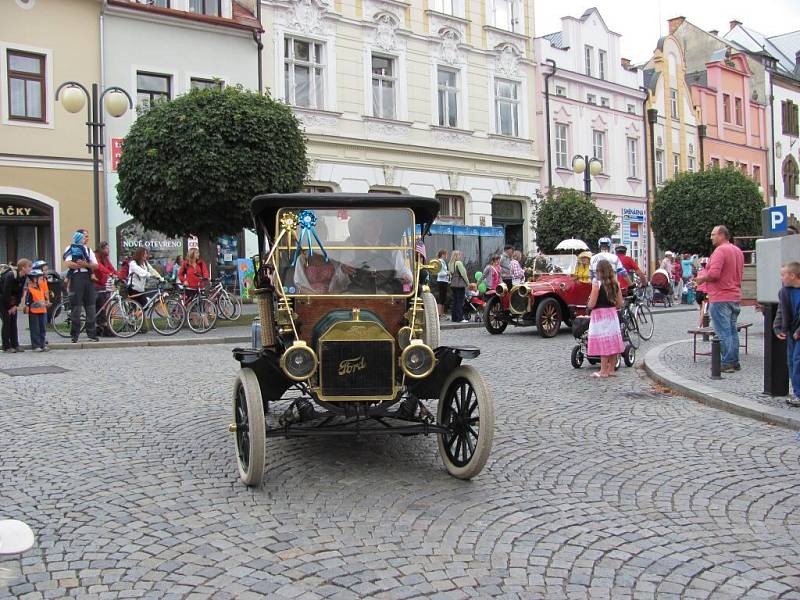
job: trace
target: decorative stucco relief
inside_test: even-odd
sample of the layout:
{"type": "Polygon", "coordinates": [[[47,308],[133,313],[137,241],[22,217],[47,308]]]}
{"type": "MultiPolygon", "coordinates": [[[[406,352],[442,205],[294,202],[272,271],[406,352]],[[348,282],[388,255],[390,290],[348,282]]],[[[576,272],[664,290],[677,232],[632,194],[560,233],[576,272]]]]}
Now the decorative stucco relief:
{"type": "Polygon", "coordinates": [[[292,30],[310,34],[322,34],[326,32],[326,25],[324,19],[326,13],[328,9],[328,3],[324,0],[295,0],[289,3],[289,11],[279,21],[283,21],[283,24],[292,30]]]}
{"type": "Polygon", "coordinates": [[[507,77],[515,77],[519,76],[519,66],[520,52],[512,44],[505,44],[495,48],[495,71],[507,77]]]}

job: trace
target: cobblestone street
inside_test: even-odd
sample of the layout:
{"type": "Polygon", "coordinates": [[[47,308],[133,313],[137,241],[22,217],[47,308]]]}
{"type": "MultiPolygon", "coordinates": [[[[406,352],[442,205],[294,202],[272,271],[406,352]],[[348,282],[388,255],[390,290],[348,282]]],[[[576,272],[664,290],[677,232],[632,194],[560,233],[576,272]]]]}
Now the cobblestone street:
{"type": "MultiPolygon", "coordinates": [[[[476,328],[443,332],[443,343],[477,344],[484,352],[474,361],[495,396],[496,428],[493,451],[481,476],[467,483],[447,475],[437,454],[435,437],[269,439],[264,487],[250,491],[238,481],[231,433],[230,389],[238,367],[227,345],[82,350],[2,356],[3,368],[53,364],[69,370],[61,374],[12,378],[1,374],[0,447],[0,518],[22,518],[34,528],[38,544],[21,559],[0,561],[0,597],[24,598],[325,598],[800,598],[800,444],[794,432],[717,410],[655,388],[639,368],[621,368],[617,379],[591,379],[590,368],[572,369],[569,356],[574,340],[566,331],[554,339],[540,339],[532,328],[511,328],[498,337],[476,328]]],[[[683,337],[697,313],[659,314],[653,344],[683,337]]]]}

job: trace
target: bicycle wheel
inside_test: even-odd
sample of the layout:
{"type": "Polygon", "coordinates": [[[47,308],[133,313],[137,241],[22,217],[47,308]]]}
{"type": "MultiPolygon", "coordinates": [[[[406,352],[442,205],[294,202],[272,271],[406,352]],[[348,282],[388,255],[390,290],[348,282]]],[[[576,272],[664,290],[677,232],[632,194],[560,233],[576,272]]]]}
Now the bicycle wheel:
{"type": "Polygon", "coordinates": [[[71,307],[68,300],[64,300],[58,304],[52,312],[51,325],[56,334],[67,339],[71,337],[71,322],[70,317],[71,307]]]}
{"type": "Polygon", "coordinates": [[[182,304],[176,299],[171,296],[160,301],[156,301],[150,310],[149,316],[151,325],[156,332],[162,335],[168,336],[176,333],[181,329],[186,318],[186,310],[182,304]]]}
{"type": "Polygon", "coordinates": [[[242,302],[240,296],[233,296],[227,293],[222,293],[217,300],[217,306],[219,317],[229,320],[236,320],[241,316],[242,310],[242,302]]]}
{"type": "Polygon", "coordinates": [[[196,298],[188,305],[186,320],[187,324],[192,331],[200,334],[205,333],[214,327],[217,317],[217,310],[215,304],[206,298],[196,298]]]}
{"type": "Polygon", "coordinates": [[[635,312],[635,318],[638,323],[639,334],[642,339],[646,341],[651,339],[654,333],[654,324],[652,312],[649,307],[639,304],[635,312]]]}
{"type": "Polygon", "coordinates": [[[144,314],[141,307],[137,303],[132,300],[126,299],[121,299],[108,308],[108,324],[112,332],[116,337],[127,338],[134,336],[140,331],[144,323],[144,314]]]}

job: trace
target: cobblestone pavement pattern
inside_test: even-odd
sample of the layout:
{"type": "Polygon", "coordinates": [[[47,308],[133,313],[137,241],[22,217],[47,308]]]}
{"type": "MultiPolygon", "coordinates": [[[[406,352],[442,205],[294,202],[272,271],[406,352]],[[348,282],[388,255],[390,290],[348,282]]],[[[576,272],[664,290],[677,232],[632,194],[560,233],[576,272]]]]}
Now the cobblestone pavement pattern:
{"type": "MultiPolygon", "coordinates": [[[[237,368],[226,345],[4,355],[4,366],[56,364],[72,370],[66,374],[13,379],[0,375],[4,391],[0,416],[0,516],[25,519],[37,531],[37,546],[21,558],[0,564],[10,581],[0,597],[161,598],[660,598],[800,598],[800,445],[792,432],[712,409],[653,388],[640,369],[621,369],[617,379],[593,380],[587,367],[575,371],[568,362],[573,340],[566,332],[551,340],[540,339],[532,329],[510,329],[500,337],[476,329],[445,332],[444,342],[477,344],[485,350],[476,363],[490,384],[496,402],[497,426],[493,452],[483,474],[469,483],[449,478],[439,461],[434,437],[270,440],[264,488],[250,491],[237,480],[231,434],[227,432],[231,383],[237,368]]],[[[681,337],[697,314],[659,315],[655,343],[681,337]]]]}

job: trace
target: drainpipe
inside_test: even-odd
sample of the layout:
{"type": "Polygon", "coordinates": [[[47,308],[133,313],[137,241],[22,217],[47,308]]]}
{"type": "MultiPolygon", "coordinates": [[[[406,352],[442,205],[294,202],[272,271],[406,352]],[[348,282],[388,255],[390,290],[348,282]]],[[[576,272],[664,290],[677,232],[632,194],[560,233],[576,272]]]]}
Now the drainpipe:
{"type": "MultiPolygon", "coordinates": [[[[108,146],[106,138],[106,131],[107,127],[101,127],[99,134],[103,139],[99,141],[103,144],[103,156],[102,160],[103,168],[102,176],[103,188],[102,196],[104,201],[105,206],[102,212],[106,218],[100,220],[105,222],[105,235],[100,236],[104,239],[100,239],[94,240],[98,247],[101,241],[108,241],[110,248],[114,247],[114,259],[116,252],[116,244],[112,244],[112,241],[107,239],[109,227],[108,216],[109,212],[108,187],[108,179],[106,159],[108,146]]],[[[105,62],[104,33],[104,14],[107,4],[107,0],[104,0],[100,13],[99,20],[100,71],[100,89],[105,91],[105,62]]],[[[104,110],[101,105],[98,110],[104,110]]]]}
{"type": "Polygon", "coordinates": [[[545,63],[549,64],[552,68],[552,71],[545,75],[545,98],[546,120],[546,136],[547,152],[548,174],[548,191],[552,188],[553,183],[552,172],[551,147],[551,128],[550,119],[549,96],[549,80],[555,73],[557,68],[555,59],[546,59],[545,63]]]}
{"type": "MultiPolygon", "coordinates": [[[[655,168],[655,143],[654,126],[657,121],[658,109],[652,108],[647,110],[647,120],[649,127],[649,141],[651,160],[651,189],[653,202],[656,198],[657,184],[655,168]]],[[[648,206],[648,257],[651,267],[651,272],[653,272],[652,266],[655,264],[655,257],[651,252],[651,242],[654,237],[652,230],[652,223],[650,219],[650,211],[648,206]]],[[[648,204],[650,196],[648,194],[648,204]]]]}
{"type": "Polygon", "coordinates": [[[771,186],[772,206],[776,206],[777,200],[776,196],[777,190],[777,186],[775,170],[775,131],[774,124],[775,120],[774,109],[774,103],[773,82],[774,74],[772,70],[767,70],[770,76],[770,92],[769,101],[770,105],[771,133],[771,144],[769,152],[770,156],[772,181],[771,186]]]}
{"type": "Polygon", "coordinates": [[[700,167],[701,171],[705,171],[704,146],[704,140],[707,135],[707,126],[704,124],[702,124],[697,127],[699,141],[700,163],[700,167]]]}
{"type": "MultiPolygon", "coordinates": [[[[646,250],[648,261],[646,268],[647,272],[652,272],[651,267],[652,256],[651,251],[651,241],[652,237],[651,226],[651,208],[650,195],[651,185],[649,171],[646,158],[647,154],[646,148],[643,154],[645,161],[644,169],[645,179],[646,207],[647,235],[646,250]]],[[[644,92],[645,96],[642,100],[642,114],[644,142],[646,146],[648,137],[647,109],[646,107],[649,97],[649,91],[647,87],[643,86],[639,86],[640,91],[644,92]]]]}
{"type": "MultiPolygon", "coordinates": [[[[260,95],[263,90],[263,81],[262,64],[263,44],[261,40],[261,30],[257,31],[253,31],[253,39],[257,46],[258,91],[260,95]]],[[[260,28],[262,27],[261,14],[261,0],[256,0],[256,17],[260,28]]]]}

